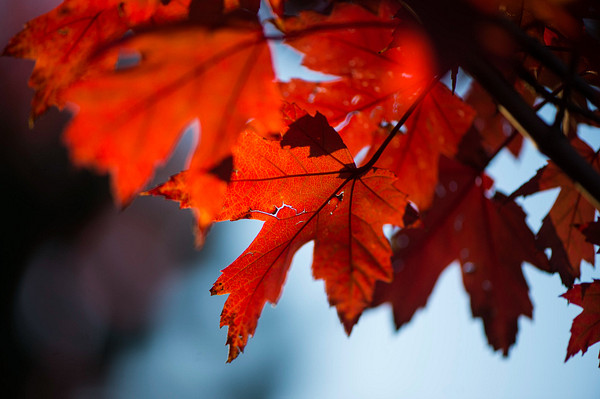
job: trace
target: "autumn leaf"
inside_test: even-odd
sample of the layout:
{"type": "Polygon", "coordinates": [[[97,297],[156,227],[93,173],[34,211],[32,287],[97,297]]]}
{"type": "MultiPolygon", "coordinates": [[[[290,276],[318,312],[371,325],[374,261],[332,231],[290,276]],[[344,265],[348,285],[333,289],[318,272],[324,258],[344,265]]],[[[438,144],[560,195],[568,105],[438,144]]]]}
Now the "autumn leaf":
{"type": "MultiPolygon", "coordinates": [[[[560,192],[548,215],[544,218],[541,228],[537,235],[538,246],[552,249],[550,264],[554,272],[558,272],[564,285],[571,287],[575,279],[580,277],[580,262],[584,260],[594,265],[594,248],[586,239],[578,227],[594,220],[596,210],[594,206],[588,202],[571,180],[554,164],[550,162],[546,166],[539,170],[535,176],[513,193],[510,197],[525,196],[541,191],[553,188],[560,187],[560,192]]],[[[596,152],[580,139],[574,139],[570,142],[581,155],[593,165],[596,170],[600,170],[600,162],[596,152]]]]}
{"type": "Polygon", "coordinates": [[[163,24],[169,22],[177,21],[187,16],[191,0],[132,0],[122,1],[108,0],[109,3],[121,3],[118,5],[122,8],[122,12],[132,25],[149,24],[163,24]]]}
{"type": "Polygon", "coordinates": [[[269,0],[268,2],[275,16],[279,17],[283,17],[284,11],[284,6],[285,0],[269,0]]]}
{"type": "Polygon", "coordinates": [[[482,319],[488,340],[491,346],[507,355],[510,347],[515,342],[519,316],[532,317],[532,305],[528,295],[528,287],[522,272],[522,262],[528,262],[543,270],[548,270],[547,260],[544,254],[536,248],[533,234],[525,223],[525,214],[518,205],[500,194],[491,199],[486,195],[492,181],[486,176],[481,176],[471,168],[443,157],[440,166],[440,184],[436,191],[437,195],[430,210],[422,216],[424,229],[408,229],[398,232],[393,239],[394,280],[391,284],[378,283],[374,302],[374,306],[388,301],[392,303],[395,322],[398,328],[409,321],[417,309],[424,307],[441,272],[452,262],[456,260],[461,264],[464,287],[470,296],[472,315],[482,319]]]}
{"type": "MultiPolygon", "coordinates": [[[[433,199],[436,186],[438,182],[438,160],[441,154],[450,157],[455,155],[460,141],[471,124],[475,114],[472,108],[466,104],[459,98],[453,95],[445,85],[438,83],[427,95],[406,123],[404,134],[396,135],[376,165],[390,170],[403,178],[396,183],[402,191],[408,193],[411,199],[421,210],[429,208],[433,199]]],[[[379,134],[367,158],[374,154],[386,137],[379,134]]]]}
{"type": "Polygon", "coordinates": [[[577,227],[585,237],[587,242],[596,245],[600,245],[600,220],[595,220],[597,221],[586,223],[587,224],[577,226],[577,227]]]}
{"type": "Polygon", "coordinates": [[[584,354],[590,346],[600,341],[600,280],[595,280],[591,283],[584,283],[576,285],[561,296],[568,300],[568,302],[580,306],[583,310],[574,320],[571,329],[571,335],[567,350],[566,361],[580,351],[584,354]]]}
{"type": "MultiPolygon", "coordinates": [[[[491,97],[476,81],[470,87],[465,96],[465,101],[477,112],[473,122],[474,128],[480,136],[483,149],[489,154],[493,154],[512,134],[513,128],[503,115],[499,111],[498,106],[491,97]]],[[[519,156],[522,147],[523,139],[520,135],[509,143],[508,148],[515,157],[519,156]]],[[[530,97],[531,104],[536,96],[530,97]]],[[[524,88],[521,93],[528,93],[524,88]]]]}
{"type": "MultiPolygon", "coordinates": [[[[283,23],[282,30],[291,37],[285,41],[304,50],[308,47],[307,43],[320,43],[325,40],[349,42],[349,46],[340,49],[339,62],[348,62],[335,72],[342,75],[349,73],[348,79],[334,86],[344,91],[343,97],[353,92],[346,86],[348,82],[360,88],[360,92],[368,91],[375,94],[381,89],[369,87],[374,81],[384,79],[384,83],[393,82],[393,86],[386,88],[385,99],[376,98],[368,107],[364,108],[359,94],[352,94],[352,100],[337,96],[336,89],[323,91],[324,101],[328,101],[331,106],[340,108],[343,104],[350,105],[340,113],[328,116],[334,117],[334,123],[339,123],[352,111],[357,111],[356,105],[363,108],[363,112],[354,112],[349,124],[342,129],[342,134],[353,155],[366,145],[372,143],[378,124],[387,119],[399,119],[408,106],[408,101],[422,89],[422,81],[415,83],[417,74],[427,74],[422,64],[427,61],[425,50],[418,50],[424,39],[407,49],[391,49],[383,55],[378,53],[390,42],[395,24],[391,19],[392,12],[382,5],[379,17],[360,6],[338,5],[330,17],[314,13],[302,13],[300,17],[286,19],[283,23]],[[318,31],[322,23],[347,24],[358,27],[340,31],[318,31]],[[387,114],[375,119],[374,114],[381,115],[382,103],[387,107],[387,114]],[[413,63],[418,71],[399,72],[406,71],[407,63],[413,63]],[[395,69],[390,72],[386,72],[391,62],[395,69]],[[364,128],[367,123],[374,128],[369,130],[364,128]],[[354,54],[352,59],[348,60],[350,50],[354,54]],[[404,92],[408,86],[412,87],[410,93],[404,92]],[[400,92],[390,94],[392,90],[400,90],[400,92]],[[391,79],[397,71],[397,79],[391,79]],[[356,61],[363,58],[367,61],[356,61]],[[415,73],[414,77],[408,74],[415,73]]],[[[173,178],[162,187],[155,189],[150,193],[164,196],[179,201],[182,197],[181,205],[193,209],[199,222],[198,241],[202,241],[204,231],[209,225],[220,201],[214,201],[215,195],[205,196],[204,183],[205,168],[201,168],[201,173],[187,171],[173,178]]],[[[301,87],[313,87],[319,83],[295,80],[287,85],[281,84],[284,96],[293,89],[294,95],[285,100],[307,107],[312,113],[324,111],[327,115],[328,108],[321,103],[309,104],[301,99],[311,98],[312,94],[303,92],[301,87]]],[[[223,193],[225,183],[209,178],[212,182],[213,192],[223,193]]],[[[468,108],[465,112],[465,120],[460,124],[469,124],[468,108]]],[[[323,65],[327,68],[334,68],[326,59],[323,65]]],[[[306,54],[312,58],[321,53],[317,52],[306,54]]],[[[318,63],[314,62],[309,66],[316,68],[318,63]]],[[[457,106],[455,101],[448,108],[457,106]]],[[[328,73],[333,69],[326,69],[328,73]]]]}
{"type": "MultiPolygon", "coordinates": [[[[507,355],[516,338],[519,317],[531,317],[532,306],[521,266],[525,261],[544,271],[558,271],[568,287],[580,276],[580,260],[594,261],[593,244],[600,241],[596,211],[553,162],[510,197],[492,191],[485,169],[504,146],[517,155],[522,141],[516,130],[528,131],[543,150],[545,128],[562,130],[587,162],[553,156],[562,167],[574,166],[588,177],[585,162],[600,171],[599,155],[576,136],[581,122],[598,127],[598,45],[586,7],[564,7],[564,0],[508,1],[472,0],[466,2],[373,0],[304,2],[279,0],[65,0],[56,9],[31,21],[10,42],[2,54],[36,60],[30,83],[35,90],[32,118],[54,105],[75,114],[63,137],[74,163],[109,174],[117,203],[126,204],[145,187],[157,167],[167,160],[184,130],[193,124],[200,126],[199,145],[192,150],[188,169],[143,194],[160,195],[192,210],[197,221],[196,244],[201,245],[212,222],[248,218],[265,222],[254,242],[219,276],[210,293],[228,295],[219,323],[228,327],[229,362],[238,356],[254,333],[264,305],[278,302],[292,258],[304,244],[314,240],[313,276],[324,281],[327,296],[349,334],[366,308],[385,303],[392,305],[397,328],[404,324],[426,303],[439,276],[452,262],[459,262],[473,317],[481,318],[490,345],[507,355]],[[276,41],[300,51],[304,67],[328,75],[328,80],[276,82],[269,46],[276,41]],[[559,195],[535,238],[513,197],[559,187],[559,195]],[[450,69],[453,88],[460,67],[473,77],[465,103],[438,81],[450,69]],[[558,109],[554,126],[539,124],[537,111],[548,102],[558,109]],[[273,19],[258,20],[259,7],[271,8],[273,19]],[[384,225],[396,226],[390,242],[383,232],[384,225]],[[549,247],[553,253],[549,262],[543,250],[549,247]]],[[[566,359],[600,340],[598,326],[600,281],[575,286],[563,296],[585,309],[574,321],[566,359]]],[[[580,180],[593,193],[593,182],[580,180]]]]}
{"type": "Polygon", "coordinates": [[[363,97],[359,94],[355,94],[348,80],[329,82],[313,82],[300,79],[293,79],[288,82],[280,83],[283,98],[289,102],[295,104],[313,114],[317,112],[322,113],[333,126],[341,126],[339,132],[351,153],[355,156],[364,148],[372,144],[374,140],[373,136],[380,128],[381,124],[384,120],[382,108],[376,105],[384,100],[374,100],[373,106],[364,107],[358,103],[363,97]]]}
{"type": "Polygon", "coordinates": [[[249,11],[253,13],[257,13],[260,6],[260,0],[224,0],[224,8],[225,12],[227,12],[241,8],[249,11]]]}
{"type": "Polygon", "coordinates": [[[245,133],[234,153],[235,170],[231,179],[223,211],[217,220],[256,219],[266,222],[254,241],[240,257],[224,270],[211,291],[214,294],[229,294],[221,316],[221,326],[229,325],[227,342],[230,346],[229,361],[233,360],[244,348],[249,336],[254,334],[258,318],[266,301],[276,303],[288,268],[295,251],[308,241],[315,240],[313,267],[314,278],[325,280],[325,287],[330,304],[335,306],[348,334],[364,309],[371,302],[375,281],[390,281],[392,274],[389,243],[382,230],[384,224],[402,225],[407,196],[394,187],[395,174],[381,169],[358,169],[338,134],[328,124],[324,116],[317,114],[313,117],[307,115],[292,124],[280,142],[266,140],[250,132],[245,133]]]}
{"type": "MultiPolygon", "coordinates": [[[[182,209],[191,209],[197,222],[195,235],[197,247],[201,247],[216,216],[221,213],[224,201],[227,194],[227,188],[233,169],[233,158],[228,158],[212,170],[203,170],[187,169],[173,176],[166,182],[142,194],[160,196],[170,200],[177,201],[182,209]],[[210,195],[207,195],[206,187],[210,187],[210,195]]],[[[288,126],[308,113],[294,104],[283,103],[281,110],[283,122],[288,126]]]]}
{"type": "Polygon", "coordinates": [[[339,132],[353,155],[372,142],[371,137],[382,123],[390,123],[398,120],[432,78],[434,69],[430,46],[423,34],[416,30],[406,33],[406,40],[403,46],[388,49],[398,22],[392,19],[393,13],[383,5],[379,8],[379,14],[375,14],[357,5],[337,3],[329,16],[311,12],[303,12],[298,17],[286,19],[281,27],[288,37],[285,42],[304,54],[302,64],[310,69],[339,77],[337,80],[324,82],[307,82],[297,78],[281,84],[285,101],[296,103],[311,114],[317,111],[325,115],[332,126],[345,125],[339,132]]]}
{"type": "Polygon", "coordinates": [[[186,126],[196,118],[200,121],[201,137],[190,164],[190,180],[202,179],[202,175],[219,165],[229,156],[233,145],[249,120],[265,129],[265,133],[281,130],[280,97],[274,78],[269,49],[259,26],[240,26],[213,30],[197,26],[182,26],[135,36],[109,52],[108,57],[114,52],[124,51],[141,56],[139,64],[79,82],[68,90],[66,97],[74,106],[77,113],[64,134],[74,163],[110,173],[115,197],[122,203],[128,202],[151,178],[154,168],[168,157],[186,126]]]}
{"type": "Polygon", "coordinates": [[[163,23],[184,18],[187,14],[187,10],[190,0],[174,0],[165,5],[159,0],[110,0],[102,1],[66,0],[53,10],[27,23],[24,29],[10,41],[3,54],[37,61],[28,84],[36,91],[32,103],[32,117],[37,117],[53,105],[61,108],[65,105],[64,90],[77,80],[107,70],[113,69],[118,59],[118,53],[113,53],[102,62],[88,63],[88,59],[96,50],[121,37],[132,27],[152,22],[163,23]]]}

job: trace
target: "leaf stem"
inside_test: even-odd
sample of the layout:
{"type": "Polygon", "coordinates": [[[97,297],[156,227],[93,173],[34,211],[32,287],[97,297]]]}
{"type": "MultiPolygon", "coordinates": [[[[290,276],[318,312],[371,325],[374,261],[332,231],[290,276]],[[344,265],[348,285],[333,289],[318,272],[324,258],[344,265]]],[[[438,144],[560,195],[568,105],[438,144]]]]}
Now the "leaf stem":
{"type": "MultiPolygon", "coordinates": [[[[563,94],[561,99],[556,99],[556,93],[550,93],[544,86],[540,84],[532,74],[520,65],[517,65],[515,69],[519,77],[533,88],[538,95],[542,96],[547,101],[560,108],[566,110],[576,113],[596,123],[600,123],[600,116],[589,110],[576,105],[567,100],[569,96],[568,93],[563,94]]],[[[566,90],[567,81],[566,80],[563,85],[559,86],[566,90]]],[[[569,83],[569,88],[572,86],[569,83]]]]}
{"type": "MultiPolygon", "coordinates": [[[[486,161],[478,169],[478,176],[484,171],[492,160],[506,147],[520,134],[517,128],[513,128],[511,134],[505,138],[505,140],[495,149],[493,153],[488,156],[486,161]]],[[[551,101],[545,98],[544,100],[534,106],[533,109],[537,112],[547,104],[551,101]]],[[[563,90],[562,85],[557,88],[550,94],[554,97],[558,93],[563,90]]]]}
{"type": "Polygon", "coordinates": [[[582,94],[593,104],[597,107],[600,107],[600,92],[594,89],[581,77],[573,73],[572,68],[564,64],[557,58],[553,55],[549,48],[543,45],[534,38],[529,36],[507,19],[503,18],[497,18],[496,22],[501,26],[515,38],[523,48],[525,52],[531,55],[541,62],[544,66],[553,72],[565,81],[570,79],[572,84],[573,89],[577,90],[582,94]]]}

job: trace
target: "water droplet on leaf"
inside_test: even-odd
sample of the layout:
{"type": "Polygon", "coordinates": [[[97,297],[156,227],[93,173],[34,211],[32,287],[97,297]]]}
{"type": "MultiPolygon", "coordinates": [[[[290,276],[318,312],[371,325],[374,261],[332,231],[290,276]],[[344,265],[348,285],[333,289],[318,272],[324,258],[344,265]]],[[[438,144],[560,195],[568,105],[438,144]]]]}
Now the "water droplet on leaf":
{"type": "Polygon", "coordinates": [[[438,184],[435,189],[435,192],[438,197],[443,198],[444,198],[446,194],[446,190],[444,186],[440,184],[438,184]]]}
{"type": "Polygon", "coordinates": [[[470,274],[475,272],[476,271],[476,267],[474,263],[470,262],[467,262],[463,264],[462,268],[464,273],[470,274]]]}
{"type": "Polygon", "coordinates": [[[410,239],[406,234],[402,234],[396,237],[396,245],[398,249],[402,249],[406,248],[409,244],[410,243],[410,239]]]}
{"type": "Polygon", "coordinates": [[[457,232],[461,231],[463,227],[464,219],[464,215],[461,214],[457,216],[454,221],[454,230],[457,232]]]}
{"type": "Polygon", "coordinates": [[[452,192],[456,192],[458,188],[458,185],[456,181],[452,180],[449,184],[449,190],[452,192]]]}
{"type": "Polygon", "coordinates": [[[482,283],[482,289],[485,291],[491,291],[492,287],[492,283],[488,280],[484,280],[482,283]]]}

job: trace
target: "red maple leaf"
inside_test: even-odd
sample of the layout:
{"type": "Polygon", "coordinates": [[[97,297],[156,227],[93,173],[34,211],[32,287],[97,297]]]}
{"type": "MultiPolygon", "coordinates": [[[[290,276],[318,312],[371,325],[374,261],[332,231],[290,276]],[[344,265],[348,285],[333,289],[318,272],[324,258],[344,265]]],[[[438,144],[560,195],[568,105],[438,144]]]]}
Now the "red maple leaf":
{"type": "MultiPolygon", "coordinates": [[[[195,237],[197,246],[202,246],[208,231],[217,215],[221,212],[227,192],[227,188],[233,168],[232,159],[228,158],[218,166],[209,170],[188,169],[173,176],[166,182],[144,193],[143,194],[161,196],[179,202],[181,209],[190,208],[194,214],[197,224],[195,237]],[[207,193],[206,187],[211,187],[210,193],[207,193]]],[[[284,104],[282,108],[283,120],[288,126],[308,113],[294,104],[284,104]]]]}
{"type": "Polygon", "coordinates": [[[253,13],[257,13],[259,9],[260,5],[260,0],[223,0],[223,4],[225,12],[229,12],[241,8],[247,10],[253,13]]]}
{"type": "Polygon", "coordinates": [[[354,155],[365,146],[372,144],[371,136],[376,132],[381,123],[389,123],[399,119],[426,85],[430,82],[433,75],[432,55],[429,44],[422,33],[416,30],[406,32],[406,40],[403,46],[388,49],[398,22],[392,18],[394,12],[384,2],[379,8],[379,13],[375,14],[358,5],[336,3],[330,15],[324,15],[313,12],[303,12],[297,17],[288,19],[280,23],[280,27],[288,36],[285,42],[305,54],[301,63],[310,69],[339,77],[337,80],[325,82],[308,82],[297,78],[282,84],[282,92],[286,101],[294,102],[311,113],[321,112],[333,126],[344,124],[339,133],[354,155]]]}
{"type": "Polygon", "coordinates": [[[102,63],[87,63],[89,57],[100,48],[121,37],[132,27],[152,22],[159,23],[180,19],[186,16],[190,0],[174,0],[165,5],[159,0],[108,0],[104,1],[66,0],[53,10],[27,23],[23,31],[13,37],[4,51],[4,55],[36,60],[35,67],[28,84],[36,90],[32,105],[32,117],[38,116],[54,105],[62,108],[66,102],[62,92],[77,80],[105,70],[112,70],[118,58],[118,54],[114,53],[102,63]]]}
{"type": "Polygon", "coordinates": [[[268,2],[274,14],[278,17],[283,17],[284,11],[284,6],[285,0],[268,0],[268,2]]]}
{"type": "Polygon", "coordinates": [[[583,308],[582,313],[575,317],[571,329],[571,335],[568,346],[565,361],[580,351],[584,354],[590,346],[600,341],[600,280],[595,280],[591,283],[587,283],[577,284],[561,296],[570,302],[583,308]]]}
{"type": "Polygon", "coordinates": [[[127,202],[148,182],[155,168],[169,156],[185,127],[196,118],[200,120],[201,138],[191,161],[189,180],[202,180],[203,175],[219,165],[228,157],[239,134],[250,119],[267,132],[281,130],[280,97],[274,78],[269,49],[259,24],[245,24],[241,26],[212,30],[198,26],[181,26],[135,36],[109,51],[105,57],[111,57],[113,53],[126,51],[141,56],[139,64],[81,81],[71,87],[64,96],[76,106],[77,113],[65,132],[65,138],[75,164],[93,167],[102,172],[111,172],[114,195],[121,202],[127,202]]]}
{"type": "MultiPolygon", "coordinates": [[[[553,188],[560,187],[560,192],[552,208],[545,218],[537,235],[538,246],[552,249],[552,255],[550,262],[552,269],[560,274],[563,284],[569,287],[573,285],[574,280],[580,276],[580,262],[584,260],[594,265],[594,249],[578,227],[594,220],[596,209],[582,194],[569,177],[562,172],[554,163],[549,162],[546,166],[539,170],[535,176],[513,193],[511,197],[530,195],[537,192],[553,188]]],[[[571,142],[575,149],[598,170],[600,170],[600,159],[595,151],[580,139],[574,138],[571,142]]]]}
{"type": "MultiPolygon", "coordinates": [[[[600,220],[595,220],[597,221],[586,223],[587,224],[576,226],[582,233],[586,238],[586,241],[592,244],[596,245],[600,245],[600,220]]],[[[600,253],[600,249],[598,251],[597,253],[600,253]]]]}
{"type": "Polygon", "coordinates": [[[325,280],[325,287],[330,304],[336,307],[340,318],[349,334],[364,309],[371,302],[375,281],[390,281],[392,274],[389,243],[382,231],[383,224],[402,226],[407,197],[394,186],[397,177],[391,172],[377,168],[358,169],[338,134],[329,125],[322,115],[318,114],[314,117],[307,115],[292,124],[280,142],[268,141],[250,132],[245,133],[234,153],[235,171],[232,176],[223,211],[218,220],[250,218],[266,221],[263,228],[247,250],[223,272],[211,290],[212,294],[229,294],[221,316],[221,325],[229,325],[227,342],[230,346],[229,361],[233,360],[243,349],[249,336],[254,333],[259,316],[266,301],[277,302],[287,270],[295,251],[308,241],[315,240],[313,267],[314,278],[325,280]]]}
{"type": "Polygon", "coordinates": [[[374,306],[388,301],[392,303],[395,322],[398,328],[410,320],[417,309],[424,306],[441,272],[453,261],[458,260],[462,267],[463,283],[471,299],[472,316],[482,318],[488,341],[493,348],[507,354],[511,345],[515,342],[519,316],[532,317],[532,305],[528,295],[528,287],[522,272],[521,263],[528,262],[544,270],[548,270],[547,260],[543,253],[536,248],[533,234],[525,223],[525,215],[518,205],[498,194],[491,200],[486,194],[492,180],[485,176],[481,176],[470,168],[443,157],[440,166],[440,184],[436,191],[437,195],[430,210],[423,215],[424,229],[408,229],[398,232],[393,239],[395,275],[392,284],[378,284],[374,306]]]}
{"type": "MultiPolygon", "coordinates": [[[[403,191],[409,194],[411,200],[422,210],[429,208],[433,199],[435,189],[438,183],[438,160],[441,154],[450,157],[455,155],[459,143],[471,124],[475,114],[472,108],[466,104],[459,98],[453,95],[445,85],[438,83],[425,97],[413,114],[407,121],[404,134],[398,135],[392,140],[383,155],[378,162],[377,166],[391,170],[403,178],[398,183],[398,187],[403,191]]],[[[367,158],[376,152],[385,138],[380,132],[367,158]]]]}
{"type": "MultiPolygon", "coordinates": [[[[503,115],[499,111],[498,106],[491,97],[476,81],[472,83],[465,97],[465,101],[472,106],[476,113],[473,123],[474,128],[481,138],[481,144],[484,150],[489,154],[494,153],[513,132],[513,128],[503,115]]],[[[518,156],[522,146],[523,139],[520,135],[514,138],[507,147],[513,155],[518,156]]],[[[524,88],[519,91],[524,94],[529,94],[528,101],[532,104],[535,98],[524,88]]]]}

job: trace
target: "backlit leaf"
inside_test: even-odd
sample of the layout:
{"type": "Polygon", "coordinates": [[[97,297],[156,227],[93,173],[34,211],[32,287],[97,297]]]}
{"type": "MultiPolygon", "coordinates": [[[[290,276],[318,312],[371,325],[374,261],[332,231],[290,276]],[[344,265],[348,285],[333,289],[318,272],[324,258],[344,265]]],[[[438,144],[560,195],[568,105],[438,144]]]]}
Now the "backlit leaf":
{"type": "Polygon", "coordinates": [[[123,203],[130,201],[135,194],[140,191],[152,176],[154,168],[168,157],[183,131],[195,118],[199,118],[201,128],[200,141],[193,155],[190,167],[198,176],[214,168],[230,155],[232,146],[248,121],[252,119],[268,131],[279,131],[281,126],[279,93],[274,81],[269,49],[259,28],[237,27],[214,30],[193,26],[183,26],[136,36],[120,45],[120,51],[128,51],[141,57],[139,64],[79,82],[70,89],[66,95],[77,113],[64,134],[75,164],[93,167],[101,172],[111,173],[115,197],[123,203]]]}
{"type": "Polygon", "coordinates": [[[53,10],[27,23],[24,29],[12,39],[4,51],[5,55],[35,60],[36,62],[29,84],[36,91],[32,104],[32,117],[38,116],[51,106],[63,107],[65,102],[63,91],[77,80],[105,70],[113,69],[119,56],[115,52],[110,57],[104,58],[102,63],[88,64],[89,57],[100,48],[121,37],[131,28],[143,24],[166,22],[185,18],[190,0],[174,0],[165,5],[159,0],[93,0],[66,0],[53,10]]]}
{"type": "Polygon", "coordinates": [[[403,230],[397,233],[392,242],[394,249],[394,281],[390,284],[378,284],[374,304],[392,302],[395,322],[398,328],[409,321],[418,308],[424,307],[441,272],[454,260],[461,264],[464,287],[470,296],[472,315],[482,319],[490,346],[507,356],[510,346],[515,342],[519,316],[532,317],[532,306],[528,293],[528,287],[522,272],[522,262],[528,262],[548,272],[547,260],[543,252],[536,249],[533,234],[525,223],[525,214],[515,203],[498,194],[490,200],[486,193],[492,180],[456,162],[444,158],[440,165],[440,184],[431,210],[423,215],[424,228],[403,230]]]}
{"type": "Polygon", "coordinates": [[[330,304],[336,308],[348,334],[365,308],[371,302],[375,281],[391,281],[390,245],[382,230],[384,224],[402,225],[405,207],[407,203],[406,196],[394,187],[395,175],[383,169],[357,170],[347,149],[322,115],[318,114],[314,117],[305,116],[292,124],[281,142],[267,141],[252,133],[245,134],[235,153],[235,168],[227,194],[223,213],[219,216],[219,220],[250,218],[266,221],[263,228],[251,245],[237,260],[224,270],[211,291],[214,294],[229,294],[221,318],[221,325],[228,325],[229,362],[243,350],[249,336],[254,333],[259,315],[266,301],[276,302],[292,258],[297,249],[310,240],[315,240],[313,267],[314,278],[325,280],[325,287],[330,304]]]}
{"type": "Polygon", "coordinates": [[[595,280],[591,283],[586,283],[578,284],[561,296],[566,299],[571,303],[580,306],[583,310],[574,320],[571,329],[571,335],[568,346],[565,361],[580,351],[584,354],[590,346],[600,341],[600,280],[595,280]]]}

